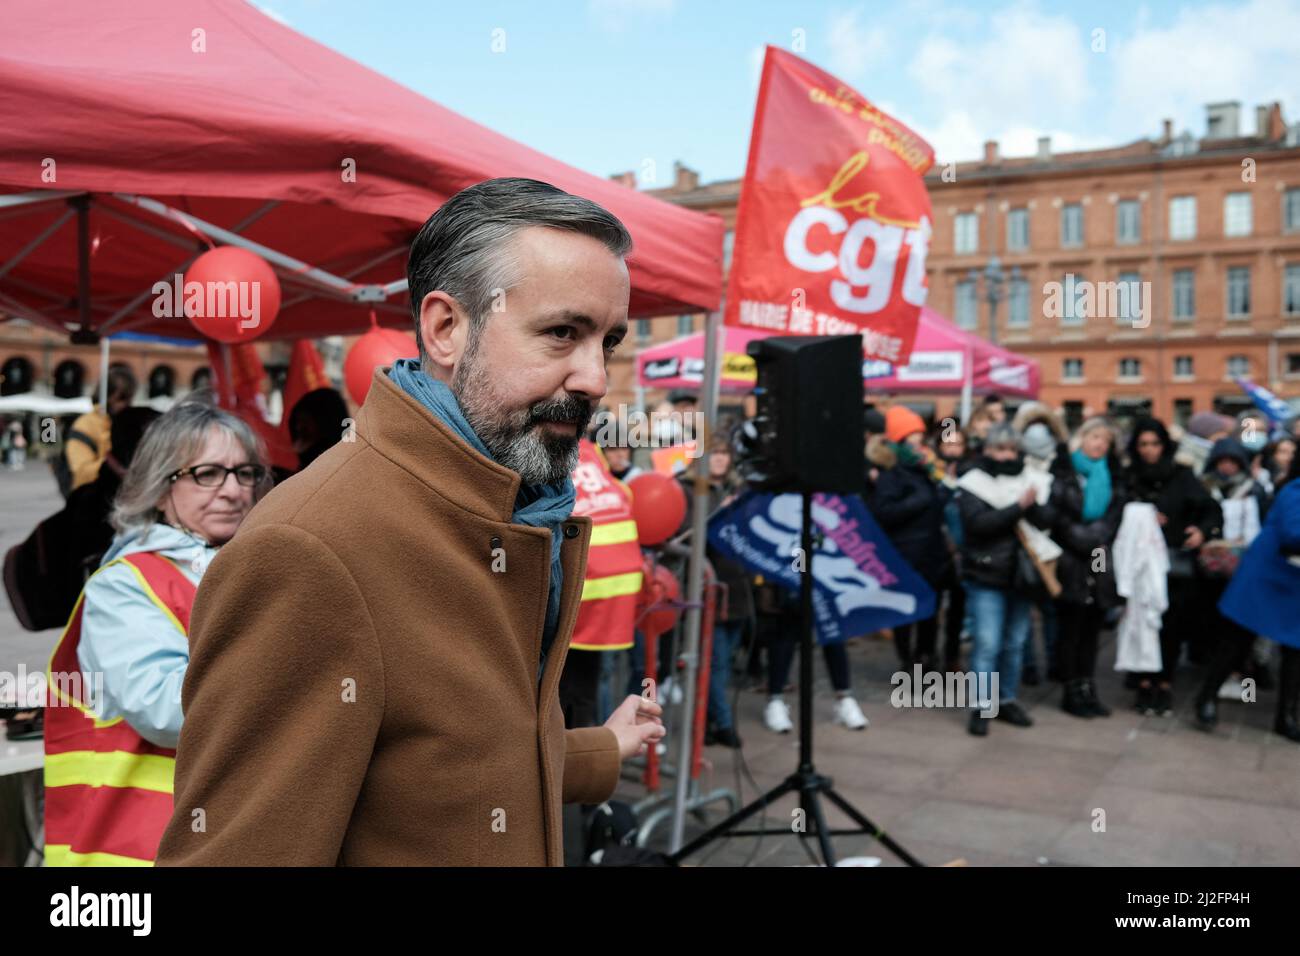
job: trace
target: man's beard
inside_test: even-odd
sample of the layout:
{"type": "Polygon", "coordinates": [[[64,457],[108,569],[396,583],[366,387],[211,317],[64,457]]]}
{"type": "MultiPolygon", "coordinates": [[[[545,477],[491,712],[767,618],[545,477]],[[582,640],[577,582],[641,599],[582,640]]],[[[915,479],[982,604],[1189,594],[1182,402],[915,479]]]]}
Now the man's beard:
{"type": "Polygon", "coordinates": [[[570,476],[579,462],[579,439],[585,432],[593,412],[591,402],[574,396],[535,403],[524,409],[504,410],[506,403],[495,393],[491,376],[477,366],[475,351],[472,347],[460,363],[453,377],[452,390],[468,422],[495,460],[520,475],[524,485],[553,484],[570,476]],[[544,425],[548,421],[576,425],[574,435],[556,434],[544,425]]]}

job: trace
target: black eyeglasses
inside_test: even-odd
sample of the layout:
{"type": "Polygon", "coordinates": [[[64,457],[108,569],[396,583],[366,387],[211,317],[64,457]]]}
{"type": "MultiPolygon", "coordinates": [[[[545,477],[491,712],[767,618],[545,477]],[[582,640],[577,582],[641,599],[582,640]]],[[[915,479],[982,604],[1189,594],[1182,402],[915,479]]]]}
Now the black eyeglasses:
{"type": "Polygon", "coordinates": [[[264,467],[256,464],[244,464],[233,467],[228,467],[218,464],[201,464],[180,470],[170,475],[169,480],[174,482],[187,475],[200,487],[217,488],[224,484],[228,475],[233,473],[241,486],[254,487],[265,479],[268,470],[264,467]]]}

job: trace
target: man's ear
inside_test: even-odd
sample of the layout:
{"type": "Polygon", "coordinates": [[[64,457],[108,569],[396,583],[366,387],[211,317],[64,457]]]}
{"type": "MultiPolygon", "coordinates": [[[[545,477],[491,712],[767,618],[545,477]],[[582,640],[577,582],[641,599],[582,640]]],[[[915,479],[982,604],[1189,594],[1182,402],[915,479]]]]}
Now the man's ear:
{"type": "Polygon", "coordinates": [[[442,291],[434,291],[427,294],[422,301],[420,311],[419,334],[431,367],[425,371],[438,377],[450,377],[465,348],[468,339],[469,319],[454,298],[442,291]]]}

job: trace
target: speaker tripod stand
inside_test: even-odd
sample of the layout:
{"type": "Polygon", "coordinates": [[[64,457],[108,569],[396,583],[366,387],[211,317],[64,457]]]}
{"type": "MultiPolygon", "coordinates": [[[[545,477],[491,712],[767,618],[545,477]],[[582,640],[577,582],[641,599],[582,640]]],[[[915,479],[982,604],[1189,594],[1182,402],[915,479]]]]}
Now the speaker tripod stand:
{"type": "Polygon", "coordinates": [[[832,779],[817,773],[813,759],[812,711],[813,659],[812,492],[803,491],[801,545],[803,559],[800,586],[799,761],[796,770],[781,783],[682,847],[670,856],[672,862],[677,863],[717,839],[744,836],[783,835],[782,831],[740,830],[739,825],[788,794],[798,794],[803,826],[791,828],[790,833],[805,841],[810,834],[816,837],[824,865],[835,866],[836,856],[830,837],[864,835],[872,836],[910,867],[924,865],[836,791],[832,779]],[[821,803],[823,796],[858,825],[852,829],[829,829],[821,803]]]}

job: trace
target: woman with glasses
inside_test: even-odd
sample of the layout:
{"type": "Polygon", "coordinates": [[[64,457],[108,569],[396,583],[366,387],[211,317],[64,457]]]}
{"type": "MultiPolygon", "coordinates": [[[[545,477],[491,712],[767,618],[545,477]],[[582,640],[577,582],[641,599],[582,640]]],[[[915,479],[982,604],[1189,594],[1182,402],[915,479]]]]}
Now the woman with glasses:
{"type": "Polygon", "coordinates": [[[97,572],[89,579],[50,661],[50,699],[46,717],[46,865],[151,865],[171,813],[175,750],[182,722],[181,690],[189,659],[188,622],[197,587],[216,551],[230,539],[270,483],[259,442],[250,427],[234,415],[205,403],[190,401],[177,405],[150,425],[134,456],[114,502],[111,521],[117,533],[97,572]]]}

